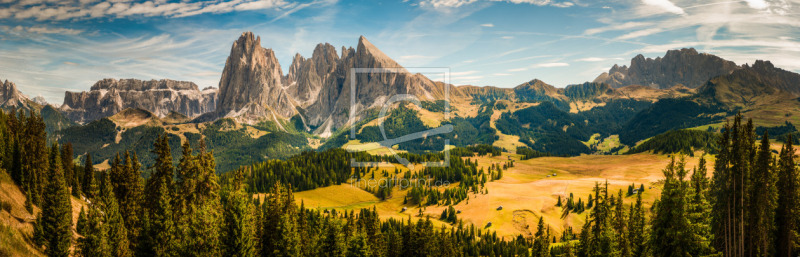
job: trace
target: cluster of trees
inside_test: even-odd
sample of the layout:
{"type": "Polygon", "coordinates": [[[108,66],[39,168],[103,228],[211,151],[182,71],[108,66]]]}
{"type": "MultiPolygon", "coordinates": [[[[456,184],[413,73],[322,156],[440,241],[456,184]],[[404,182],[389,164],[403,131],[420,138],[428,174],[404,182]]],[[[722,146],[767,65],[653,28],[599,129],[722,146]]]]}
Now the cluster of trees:
{"type": "Polygon", "coordinates": [[[800,179],[795,161],[796,156],[791,137],[787,138],[777,158],[770,152],[769,131],[765,131],[757,147],[752,121],[743,122],[739,114],[732,124],[726,124],[718,144],[720,149],[715,166],[714,176],[709,194],[709,198],[712,203],[710,218],[711,245],[718,251],[727,256],[742,255],[769,256],[795,256],[799,253],[797,249],[800,213],[800,179]]]}
{"type": "Polygon", "coordinates": [[[550,153],[542,152],[531,149],[530,147],[521,146],[516,148],[516,153],[522,155],[521,160],[526,160],[534,158],[552,156],[550,153]]]}
{"type": "Polygon", "coordinates": [[[663,154],[680,153],[688,155],[693,155],[695,150],[703,150],[709,153],[717,153],[717,133],[705,131],[688,129],[682,130],[673,130],[655,136],[630,150],[629,153],[638,153],[648,151],[652,151],[657,154],[663,154]]]}

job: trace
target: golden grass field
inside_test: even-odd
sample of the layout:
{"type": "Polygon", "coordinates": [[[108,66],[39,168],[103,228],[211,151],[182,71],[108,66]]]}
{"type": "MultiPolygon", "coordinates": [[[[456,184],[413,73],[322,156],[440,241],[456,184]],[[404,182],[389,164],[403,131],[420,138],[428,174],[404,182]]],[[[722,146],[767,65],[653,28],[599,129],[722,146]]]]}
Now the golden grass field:
{"type": "MultiPolygon", "coordinates": [[[[487,183],[488,194],[470,194],[468,201],[463,201],[454,207],[462,212],[457,216],[467,224],[473,224],[477,227],[497,232],[499,236],[510,238],[520,234],[529,235],[534,232],[540,215],[551,228],[555,236],[571,225],[577,232],[583,223],[587,212],[580,214],[571,213],[562,218],[562,209],[555,206],[558,196],[566,197],[573,192],[576,203],[579,197],[585,202],[595,184],[608,182],[610,193],[616,194],[620,189],[626,191],[628,185],[634,183],[637,187],[643,183],[646,189],[643,198],[645,205],[649,207],[660,193],[659,182],[663,177],[662,170],[670,161],[670,156],[645,153],[629,155],[586,155],[575,157],[547,157],[520,161],[519,156],[505,154],[495,157],[475,157],[481,167],[487,167],[494,163],[504,164],[510,156],[515,162],[515,166],[505,171],[502,179],[487,183]],[[487,222],[492,222],[492,227],[485,228],[487,222]],[[546,177],[554,173],[558,175],[554,177],[546,177]],[[498,206],[503,206],[503,210],[497,210],[498,206]]],[[[446,224],[438,221],[438,217],[447,206],[429,206],[420,208],[412,205],[403,205],[403,198],[407,191],[394,190],[391,198],[383,201],[362,189],[364,184],[356,185],[345,184],[295,193],[297,204],[302,202],[308,208],[347,210],[356,210],[362,208],[376,208],[382,218],[419,219],[418,214],[420,209],[438,225],[446,224]],[[409,208],[405,212],[401,212],[403,207],[409,208]]],[[[697,164],[699,157],[686,157],[688,170],[697,164]]],[[[713,156],[708,163],[709,175],[713,170],[713,156]]],[[[635,197],[625,197],[626,205],[635,201],[635,197]]],[[[699,152],[694,156],[700,156],[699,152]]]]}

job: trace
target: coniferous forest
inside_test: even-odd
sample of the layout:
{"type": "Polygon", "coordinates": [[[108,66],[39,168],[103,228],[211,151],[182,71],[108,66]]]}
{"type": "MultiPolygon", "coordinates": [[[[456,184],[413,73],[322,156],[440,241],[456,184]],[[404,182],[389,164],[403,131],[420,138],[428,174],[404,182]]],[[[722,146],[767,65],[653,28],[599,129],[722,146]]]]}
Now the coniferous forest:
{"type": "MultiPolygon", "coordinates": [[[[368,171],[349,168],[346,162],[353,158],[379,161],[385,158],[334,150],[317,153],[307,152],[284,161],[273,161],[240,168],[220,176],[215,169],[214,153],[207,150],[203,142],[194,147],[185,142],[180,149],[172,149],[167,135],[158,137],[150,154],[156,163],[148,168],[140,164],[139,157],[126,151],[116,155],[106,170],[96,170],[89,155],[82,166],[71,161],[75,154],[70,145],[47,144],[44,121],[36,112],[0,113],[0,156],[2,167],[25,193],[27,210],[32,213],[35,205],[41,210],[36,216],[32,241],[48,256],[498,256],[797,256],[800,226],[800,183],[793,140],[787,137],[777,155],[770,148],[769,130],[757,136],[754,124],[737,116],[716,135],[716,161],[711,175],[703,158],[696,167],[688,167],[682,157],[674,157],[663,170],[663,190],[657,201],[649,209],[643,205],[640,191],[633,202],[625,203],[624,191],[610,192],[607,183],[597,183],[585,207],[581,199],[571,210],[589,213],[579,231],[553,235],[541,217],[533,235],[506,239],[458,219],[452,207],[444,211],[441,218],[453,225],[436,227],[429,217],[413,220],[381,219],[374,208],[351,211],[309,209],[294,200],[293,191],[343,183],[368,171]],[[71,196],[79,197],[88,203],[76,220],[72,219],[71,196]],[[174,163],[172,151],[180,151],[180,159],[174,163]],[[79,237],[73,240],[73,224],[79,237]],[[254,197],[255,192],[268,192],[254,197]]],[[[485,174],[467,156],[474,154],[497,154],[498,149],[484,146],[457,149],[449,168],[426,168],[412,175],[418,179],[446,179],[461,182],[464,192],[452,191],[451,195],[460,195],[474,189],[485,174]]],[[[440,203],[439,194],[413,194],[409,201],[440,203]]],[[[442,160],[443,156],[405,154],[412,161],[442,160]]],[[[499,178],[511,162],[491,170],[491,179],[499,178]]]]}

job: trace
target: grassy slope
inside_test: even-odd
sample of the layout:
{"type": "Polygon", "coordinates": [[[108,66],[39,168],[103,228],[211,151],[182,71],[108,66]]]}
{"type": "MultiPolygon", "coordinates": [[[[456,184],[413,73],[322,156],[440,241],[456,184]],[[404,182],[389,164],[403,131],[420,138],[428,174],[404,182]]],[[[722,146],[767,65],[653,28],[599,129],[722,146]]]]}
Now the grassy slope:
{"type": "MultiPolygon", "coordinates": [[[[11,204],[11,211],[0,210],[0,256],[43,256],[42,250],[32,244],[33,225],[35,215],[41,210],[36,206],[33,207],[33,214],[26,211],[24,205],[26,198],[18,186],[14,184],[10,177],[4,170],[0,170],[0,199],[11,204]]],[[[81,207],[86,206],[86,202],[75,197],[71,197],[73,228],[73,240],[77,240],[76,223],[81,207]]],[[[75,246],[73,243],[73,251],[75,246]]]]}
{"type": "MultiPolygon", "coordinates": [[[[535,226],[539,216],[543,215],[547,224],[553,229],[553,234],[558,234],[567,226],[571,226],[577,231],[584,222],[586,213],[580,215],[572,213],[562,219],[562,210],[555,206],[558,195],[566,197],[572,192],[576,200],[580,197],[585,202],[595,184],[608,181],[610,190],[615,195],[619,189],[625,190],[632,183],[645,185],[644,202],[649,207],[660,193],[657,182],[663,178],[662,171],[669,161],[669,156],[643,153],[630,155],[610,156],[587,155],[575,157],[547,157],[520,161],[518,155],[510,155],[516,162],[515,167],[505,171],[503,179],[486,183],[489,194],[470,194],[469,202],[463,201],[454,207],[463,212],[457,216],[467,224],[471,223],[483,228],[488,222],[492,222],[492,226],[486,229],[495,231],[500,235],[508,238],[521,234],[535,233],[535,226]],[[545,175],[557,172],[558,176],[549,178],[545,175]],[[500,205],[504,207],[502,211],[495,210],[500,205]]],[[[392,198],[381,201],[362,189],[348,185],[340,185],[296,193],[296,201],[305,203],[306,207],[311,208],[350,210],[375,207],[383,218],[417,219],[418,206],[403,205],[403,197],[407,192],[395,190],[392,198]],[[405,213],[400,212],[403,207],[409,207],[405,213]]],[[[495,163],[503,163],[508,159],[508,154],[496,157],[480,157],[476,158],[481,166],[485,167],[495,163]]],[[[436,219],[447,206],[428,206],[423,208],[424,214],[436,219]]],[[[697,164],[698,158],[687,158],[687,167],[692,167],[697,164]]],[[[708,168],[713,171],[713,158],[709,161],[708,168]]],[[[636,200],[632,197],[626,197],[626,204],[636,200]]]]}

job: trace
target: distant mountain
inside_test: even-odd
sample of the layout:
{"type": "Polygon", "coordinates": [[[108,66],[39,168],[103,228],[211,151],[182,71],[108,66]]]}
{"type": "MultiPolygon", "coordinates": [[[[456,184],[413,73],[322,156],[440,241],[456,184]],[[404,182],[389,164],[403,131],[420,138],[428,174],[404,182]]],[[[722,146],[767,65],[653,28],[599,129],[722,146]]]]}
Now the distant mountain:
{"type": "Polygon", "coordinates": [[[420,74],[412,74],[382,52],[364,37],[360,37],[356,49],[343,47],[339,55],[331,44],[318,44],[310,58],[306,59],[298,54],[294,58],[287,75],[283,76],[281,68],[272,50],[261,47],[260,38],[249,32],[245,32],[233,45],[220,80],[219,102],[214,113],[206,115],[197,120],[206,121],[227,117],[235,118],[246,123],[254,124],[262,120],[271,120],[279,122],[297,115],[306,128],[315,129],[314,133],[327,136],[337,129],[349,125],[363,117],[363,111],[380,105],[396,94],[412,94],[424,100],[433,100],[442,99],[444,95],[444,85],[434,82],[420,74]],[[356,83],[355,102],[351,104],[351,79],[356,83]],[[376,69],[358,73],[351,77],[354,68],[376,69]],[[357,119],[350,121],[351,106],[355,107],[357,119]],[[388,73],[377,69],[387,69],[388,73]]]}
{"type": "Polygon", "coordinates": [[[201,114],[215,110],[217,101],[217,91],[213,88],[200,91],[197,85],[191,82],[169,80],[167,79],[146,81],[134,79],[104,79],[95,83],[88,92],[65,92],[64,102],[60,108],[71,120],[84,123],[113,115],[127,108],[140,108],[151,112],[158,116],[163,117],[174,111],[190,117],[195,117],[201,114]]]}
{"type": "Polygon", "coordinates": [[[632,85],[640,85],[663,89],[670,88],[677,85],[681,85],[691,88],[698,88],[711,78],[727,74],[739,68],[735,63],[710,54],[700,53],[692,48],[677,50],[668,50],[664,57],[658,57],[654,59],[646,58],[642,55],[638,55],[631,60],[630,66],[622,66],[614,65],[607,73],[603,73],[596,78],[594,82],[604,83],[616,88],[632,85]]]}
{"type": "Polygon", "coordinates": [[[0,84],[0,108],[7,110],[12,108],[19,109],[24,109],[28,110],[31,109],[31,104],[35,104],[19,91],[15,83],[6,80],[0,84]]]}

